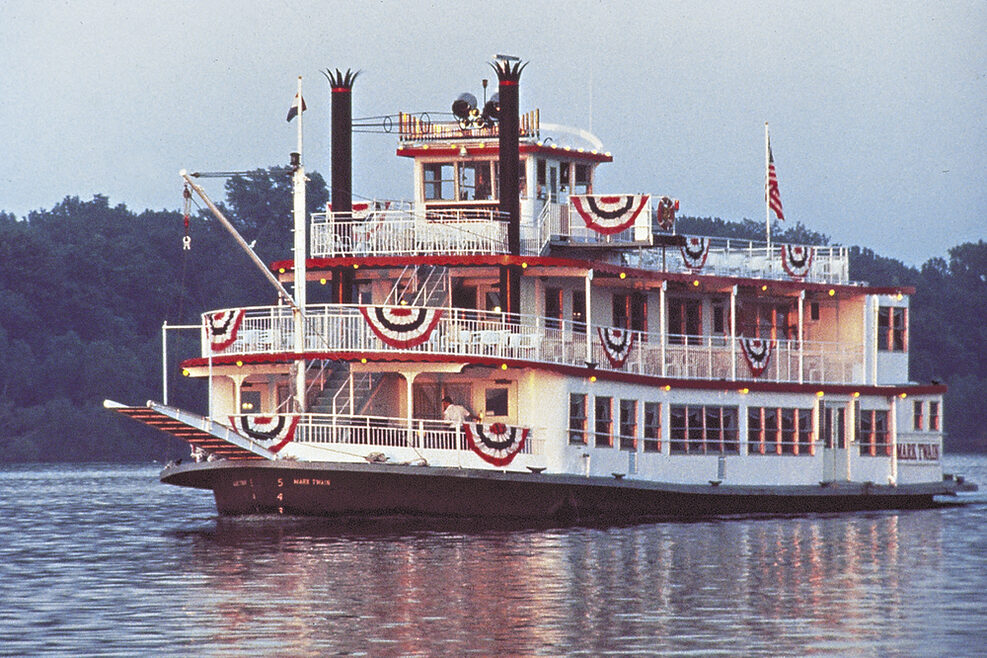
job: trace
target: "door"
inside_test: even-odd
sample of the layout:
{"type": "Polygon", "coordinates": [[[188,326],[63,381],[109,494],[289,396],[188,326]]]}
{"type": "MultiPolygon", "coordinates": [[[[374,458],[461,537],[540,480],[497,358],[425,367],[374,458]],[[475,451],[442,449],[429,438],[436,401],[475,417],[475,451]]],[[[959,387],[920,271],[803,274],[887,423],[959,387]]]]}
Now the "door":
{"type": "Polygon", "coordinates": [[[846,418],[846,406],[842,404],[824,405],[821,411],[821,430],[823,445],[823,481],[827,482],[838,481],[845,481],[849,479],[848,466],[849,451],[848,453],[846,418]]]}

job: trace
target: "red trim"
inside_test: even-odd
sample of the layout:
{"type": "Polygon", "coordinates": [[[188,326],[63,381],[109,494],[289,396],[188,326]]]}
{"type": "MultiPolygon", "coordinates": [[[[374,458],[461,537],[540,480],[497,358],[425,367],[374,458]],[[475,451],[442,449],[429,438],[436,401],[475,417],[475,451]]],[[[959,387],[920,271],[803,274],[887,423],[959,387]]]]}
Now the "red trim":
{"type": "Polygon", "coordinates": [[[518,86],[519,82],[514,80],[500,80],[499,83],[500,86],[518,86]]]}
{"type": "MultiPolygon", "coordinates": [[[[213,366],[234,366],[238,360],[245,364],[289,364],[299,360],[332,359],[357,362],[364,358],[369,362],[399,362],[454,363],[498,368],[504,363],[510,368],[538,370],[562,375],[586,378],[592,375],[604,380],[661,387],[667,385],[677,389],[737,391],[742,387],[754,392],[799,393],[815,393],[822,390],[824,394],[849,395],[858,392],[862,395],[877,395],[890,396],[905,393],[912,395],[943,394],[948,390],[945,385],[880,385],[802,384],[739,379],[734,381],[719,380],[681,379],[596,369],[588,367],[489,357],[467,357],[454,355],[419,353],[372,352],[337,352],[287,352],[247,355],[217,356],[212,359],[213,366]]],[[[208,359],[199,357],[182,361],[182,368],[208,367],[208,359]]]]}
{"type": "Polygon", "coordinates": [[[352,89],[348,87],[332,87],[331,90],[332,93],[337,93],[346,92],[348,93],[352,91],[352,89]]]}
{"type": "MultiPolygon", "coordinates": [[[[601,163],[608,163],[614,161],[612,156],[602,152],[580,151],[576,149],[553,148],[549,146],[533,144],[520,144],[519,149],[519,154],[545,154],[564,155],[566,159],[591,161],[601,163]]],[[[427,148],[423,145],[419,145],[397,148],[396,155],[403,157],[453,157],[460,161],[460,145],[448,146],[444,143],[438,142],[429,144],[427,148]]],[[[494,137],[494,141],[486,140],[475,140],[484,141],[485,146],[481,147],[477,145],[465,145],[469,155],[485,155],[496,156],[499,152],[499,146],[494,137]]]]}
{"type": "MultiPolygon", "coordinates": [[[[489,255],[457,256],[453,255],[432,255],[428,256],[388,256],[312,258],[307,260],[307,266],[314,279],[317,274],[330,271],[335,268],[352,266],[385,268],[409,265],[483,266],[518,265],[525,263],[530,267],[552,267],[586,269],[593,269],[596,276],[609,276],[618,277],[623,271],[629,280],[658,282],[667,281],[689,284],[698,279],[706,287],[723,288],[737,285],[741,288],[759,288],[766,284],[770,291],[788,290],[826,293],[831,289],[841,293],[885,295],[914,294],[916,289],[910,286],[892,287],[876,287],[847,284],[832,284],[776,279],[754,279],[750,278],[694,274],[685,272],[664,272],[620,266],[609,263],[568,258],[532,256],[489,255]]],[[[270,270],[278,274],[280,269],[284,269],[283,277],[286,281],[293,270],[293,261],[283,260],[271,263],[270,270]]]]}

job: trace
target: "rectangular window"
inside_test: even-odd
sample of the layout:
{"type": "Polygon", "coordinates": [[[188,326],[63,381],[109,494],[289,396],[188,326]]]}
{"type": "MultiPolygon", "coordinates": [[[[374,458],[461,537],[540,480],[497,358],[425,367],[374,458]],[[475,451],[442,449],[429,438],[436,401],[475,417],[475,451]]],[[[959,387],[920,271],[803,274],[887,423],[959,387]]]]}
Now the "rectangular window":
{"type": "Polygon", "coordinates": [[[810,321],[820,321],[820,306],[818,302],[810,302],[810,321]]]}
{"type": "Polygon", "coordinates": [[[612,417],[612,399],[609,397],[598,397],[595,398],[595,417],[594,421],[595,433],[595,445],[599,447],[612,446],[613,415],[612,417]]]}
{"type": "Polygon", "coordinates": [[[581,290],[574,290],[572,293],[572,312],[573,330],[575,333],[586,334],[586,304],[585,291],[581,290]]]}
{"type": "Polygon", "coordinates": [[[924,402],[920,400],[915,400],[913,403],[913,430],[920,431],[924,429],[923,414],[923,410],[924,402]]]}
{"type": "Polygon", "coordinates": [[[562,326],[563,310],[563,294],[560,288],[549,287],[545,289],[545,308],[546,328],[551,329],[560,329],[562,326]]]}
{"type": "Polygon", "coordinates": [[[589,165],[583,164],[575,164],[575,183],[573,193],[578,194],[588,194],[591,190],[591,170],[589,165]]]}
{"type": "Polygon", "coordinates": [[[480,161],[478,162],[460,162],[459,167],[459,200],[488,200],[492,198],[491,169],[489,161],[480,161]]]}
{"type": "Polygon", "coordinates": [[[644,402],[644,411],[643,446],[644,452],[661,452],[661,404],[658,402],[644,402]]]}
{"type": "Polygon", "coordinates": [[[614,294],[612,300],[612,326],[629,329],[643,333],[647,333],[647,296],[638,292],[630,294],[614,294]]]}
{"type": "Polygon", "coordinates": [[[485,416],[508,416],[508,389],[504,388],[487,388],[485,394],[485,416]]]}
{"type": "Polygon", "coordinates": [[[902,352],[907,351],[907,309],[902,307],[880,307],[878,311],[878,349],[884,351],[895,351],[902,352]]]}
{"type": "Polygon", "coordinates": [[[637,434],[637,401],[621,399],[620,403],[619,430],[620,434],[619,439],[619,449],[635,451],[637,447],[636,432],[637,434]]]}
{"type": "Polygon", "coordinates": [[[453,163],[428,163],[423,165],[424,185],[424,197],[426,201],[433,200],[455,200],[455,169],[453,163]]]}
{"type": "Polygon", "coordinates": [[[587,396],[584,394],[570,393],[569,400],[569,442],[573,444],[586,444],[587,413],[587,396]]]}
{"type": "Polygon", "coordinates": [[[796,408],[773,408],[752,407],[748,409],[748,455],[814,455],[812,427],[812,410],[796,408]]]}
{"type": "Polygon", "coordinates": [[[940,431],[940,423],[939,402],[935,401],[930,401],[929,406],[929,418],[928,429],[931,431],[940,431]]]}
{"type": "Polygon", "coordinates": [[[670,434],[670,452],[680,454],[737,454],[739,450],[738,430],[737,419],[739,410],[735,407],[671,405],[670,410],[671,415],[670,434]]]}
{"type": "Polygon", "coordinates": [[[862,410],[858,415],[858,437],[860,456],[891,456],[891,451],[888,429],[889,425],[889,410],[862,410]]]}

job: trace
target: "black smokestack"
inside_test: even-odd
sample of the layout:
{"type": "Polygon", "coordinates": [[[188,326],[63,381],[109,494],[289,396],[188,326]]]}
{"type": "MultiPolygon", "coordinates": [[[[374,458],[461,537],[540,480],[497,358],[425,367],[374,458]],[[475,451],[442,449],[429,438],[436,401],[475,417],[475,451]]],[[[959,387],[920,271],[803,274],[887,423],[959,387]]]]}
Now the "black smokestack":
{"type": "Polygon", "coordinates": [[[338,68],[334,71],[328,69],[324,73],[331,87],[331,195],[333,211],[349,213],[352,208],[352,87],[358,74],[348,69],[344,74],[338,68]]]}
{"type": "MultiPolygon", "coordinates": [[[[519,257],[520,253],[519,146],[520,119],[519,114],[519,82],[520,76],[527,63],[499,59],[491,65],[497,74],[499,82],[499,198],[499,210],[508,222],[508,252],[519,257]]],[[[520,313],[520,268],[516,265],[500,267],[500,290],[503,309],[508,314],[520,313]]]]}
{"type": "MultiPolygon", "coordinates": [[[[346,213],[340,218],[345,221],[352,210],[352,88],[358,73],[349,69],[344,73],[338,69],[334,71],[327,69],[324,73],[331,87],[331,199],[333,213],[346,213]]],[[[353,273],[350,268],[335,268],[333,279],[333,298],[337,303],[352,303],[353,273]]],[[[345,234],[345,225],[337,225],[337,230],[341,233],[345,234]]]]}
{"type": "Polygon", "coordinates": [[[499,151],[500,167],[499,180],[500,198],[499,209],[509,221],[508,234],[509,253],[520,256],[519,147],[520,120],[519,115],[519,79],[526,63],[498,60],[492,66],[498,76],[499,84],[499,151]]]}

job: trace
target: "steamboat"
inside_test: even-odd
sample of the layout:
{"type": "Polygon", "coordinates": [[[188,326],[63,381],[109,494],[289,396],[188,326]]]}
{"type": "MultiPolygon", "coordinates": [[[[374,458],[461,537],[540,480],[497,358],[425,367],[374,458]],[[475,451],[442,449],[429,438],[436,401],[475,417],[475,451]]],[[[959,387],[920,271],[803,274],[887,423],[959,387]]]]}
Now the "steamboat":
{"type": "MultiPolygon", "coordinates": [[[[465,93],[454,102],[449,121],[403,113],[382,122],[399,135],[397,154],[413,163],[413,201],[354,201],[351,190],[352,98],[356,74],[331,70],[331,208],[306,217],[301,149],[301,84],[289,121],[297,115],[299,151],[291,156],[294,183],[294,257],[268,265],[259,261],[192,176],[182,171],[189,192],[200,196],[264,271],[277,293],[273,305],[207,310],[200,318],[201,354],[181,363],[186,374],[208,383],[208,413],[200,415],[162,401],[130,406],[107,400],[105,406],[189,442],[196,457],[164,468],[163,483],[212,490],[219,513],[372,517],[396,515],[480,519],[617,519],[927,507],[972,485],[942,473],[943,385],[909,382],[909,289],[849,281],[846,247],[753,242],[676,233],[677,200],[667,194],[598,191],[596,169],[613,159],[595,136],[542,121],[540,110],[520,113],[519,87],[524,64],[499,55],[491,65],[498,78],[497,94],[481,102],[465,93]],[[306,290],[325,285],[332,303],[308,304],[306,290]]],[[[766,212],[778,200],[766,134],[766,212]]]]}

